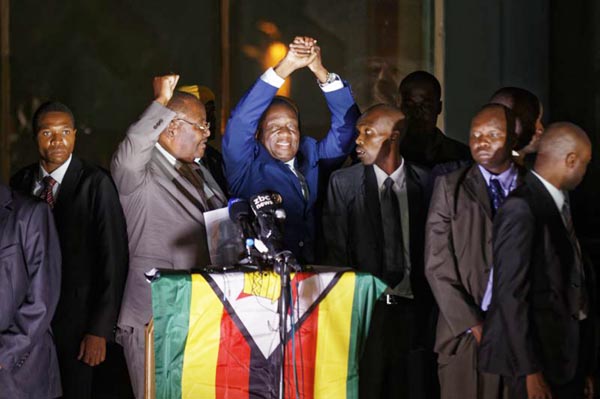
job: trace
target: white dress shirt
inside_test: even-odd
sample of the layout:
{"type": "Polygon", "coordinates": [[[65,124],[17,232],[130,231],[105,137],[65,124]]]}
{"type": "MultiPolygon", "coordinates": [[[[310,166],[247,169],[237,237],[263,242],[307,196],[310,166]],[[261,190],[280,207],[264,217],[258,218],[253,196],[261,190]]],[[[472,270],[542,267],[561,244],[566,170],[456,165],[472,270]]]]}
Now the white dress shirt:
{"type": "Polygon", "coordinates": [[[35,181],[32,193],[34,196],[39,197],[41,194],[45,186],[43,180],[46,176],[50,175],[57,183],[53,187],[53,196],[55,200],[58,198],[58,195],[63,179],[72,159],[72,153],[67,160],[60,166],[52,172],[50,173],[47,172],[40,163],[38,176],[35,181]]]}

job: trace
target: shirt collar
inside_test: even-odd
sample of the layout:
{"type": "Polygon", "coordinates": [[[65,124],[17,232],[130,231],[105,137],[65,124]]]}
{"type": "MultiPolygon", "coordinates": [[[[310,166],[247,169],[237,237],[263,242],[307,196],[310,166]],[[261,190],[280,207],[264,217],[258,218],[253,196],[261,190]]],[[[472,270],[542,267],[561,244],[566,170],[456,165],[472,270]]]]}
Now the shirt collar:
{"type": "Polygon", "coordinates": [[[533,170],[532,171],[533,175],[537,177],[541,182],[549,193],[553,199],[560,213],[561,212],[566,198],[565,193],[546,180],[541,176],[533,170]]]}
{"type": "Polygon", "coordinates": [[[489,186],[491,178],[498,180],[502,188],[506,193],[511,191],[516,180],[517,174],[517,170],[513,163],[511,163],[510,167],[502,173],[496,175],[490,172],[482,166],[478,165],[479,169],[481,172],[485,180],[487,186],[489,186]]]}
{"type": "Polygon", "coordinates": [[[404,162],[403,158],[401,158],[401,163],[397,169],[393,173],[389,175],[379,167],[375,164],[373,164],[374,169],[377,181],[378,187],[381,188],[388,177],[392,178],[392,179],[397,186],[399,188],[403,186],[405,181],[404,162]]]}
{"type": "Polygon", "coordinates": [[[176,166],[178,160],[163,147],[157,142],[155,145],[155,146],[159,151],[167,160],[172,166],[176,166]]]}
{"type": "Polygon", "coordinates": [[[40,181],[44,179],[46,176],[50,175],[58,184],[62,184],[63,179],[72,159],[72,153],[67,160],[60,166],[52,172],[48,173],[43,167],[41,163],[39,165],[39,171],[40,181]]]}
{"type": "Polygon", "coordinates": [[[295,157],[291,159],[290,160],[285,162],[285,164],[293,170],[297,169],[295,167],[295,157]]]}

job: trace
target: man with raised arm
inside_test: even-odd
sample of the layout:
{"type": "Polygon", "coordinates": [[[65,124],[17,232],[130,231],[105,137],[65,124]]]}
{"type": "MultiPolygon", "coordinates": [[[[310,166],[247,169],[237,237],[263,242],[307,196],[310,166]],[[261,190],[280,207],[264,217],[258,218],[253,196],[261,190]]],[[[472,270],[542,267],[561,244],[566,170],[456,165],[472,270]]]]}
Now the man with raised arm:
{"type": "Polygon", "coordinates": [[[153,78],[155,99],[138,120],[128,130],[125,138],[120,144],[112,160],[111,168],[126,218],[129,241],[130,265],[118,326],[117,338],[124,347],[126,359],[136,398],[142,398],[144,394],[144,329],[151,317],[151,295],[150,286],[145,279],[144,272],[154,268],[189,270],[194,267],[205,266],[210,263],[203,212],[225,206],[226,198],[205,166],[194,163],[194,158],[203,156],[209,132],[204,105],[189,93],[174,92],[179,76],[171,75],[153,78]]]}
{"type": "Polygon", "coordinates": [[[314,261],[314,239],[316,232],[316,204],[318,200],[319,182],[352,151],[355,135],[354,128],[359,112],[348,85],[337,75],[328,71],[321,62],[321,52],[314,39],[309,37],[296,37],[290,45],[286,56],[273,68],[268,69],[245,94],[232,112],[226,128],[222,149],[226,174],[231,195],[246,198],[266,190],[275,190],[283,196],[283,206],[287,215],[285,224],[284,243],[302,263],[314,261]],[[300,132],[298,107],[288,98],[276,96],[277,90],[293,72],[306,66],[313,72],[324,95],[331,113],[330,130],[320,142],[300,132]]]}

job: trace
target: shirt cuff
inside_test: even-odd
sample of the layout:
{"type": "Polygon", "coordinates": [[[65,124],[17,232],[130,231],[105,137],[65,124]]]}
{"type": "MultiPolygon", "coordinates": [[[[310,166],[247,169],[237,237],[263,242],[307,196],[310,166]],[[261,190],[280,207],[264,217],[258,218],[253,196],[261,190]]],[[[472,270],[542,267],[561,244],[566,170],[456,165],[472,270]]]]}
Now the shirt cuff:
{"type": "Polygon", "coordinates": [[[319,85],[322,91],[326,93],[335,91],[344,88],[344,84],[338,74],[333,73],[331,74],[335,77],[333,81],[329,83],[321,84],[319,81],[319,85]]]}
{"type": "Polygon", "coordinates": [[[270,68],[262,74],[260,78],[263,81],[268,84],[277,88],[281,87],[285,81],[285,79],[281,78],[274,70],[273,68],[270,68]]]}

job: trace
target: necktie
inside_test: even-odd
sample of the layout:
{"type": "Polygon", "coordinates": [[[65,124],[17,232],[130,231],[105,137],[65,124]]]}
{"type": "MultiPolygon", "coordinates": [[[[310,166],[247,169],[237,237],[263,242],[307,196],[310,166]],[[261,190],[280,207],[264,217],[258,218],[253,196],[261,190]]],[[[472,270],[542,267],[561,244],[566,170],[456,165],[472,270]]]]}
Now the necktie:
{"type": "Polygon", "coordinates": [[[55,203],[55,198],[53,192],[53,187],[56,185],[57,181],[49,175],[48,175],[43,178],[42,182],[43,184],[43,188],[40,194],[40,198],[46,202],[53,210],[55,203]]]}
{"type": "Polygon", "coordinates": [[[203,172],[201,166],[195,163],[191,165],[192,170],[198,175],[199,179],[202,183],[204,193],[207,197],[208,204],[211,210],[220,208],[226,205],[226,199],[221,197],[215,190],[213,190],[207,182],[203,172]]]}
{"type": "Polygon", "coordinates": [[[206,211],[214,209],[211,205],[205,192],[204,187],[205,183],[203,178],[194,170],[191,164],[187,163],[182,163],[178,168],[178,170],[183,177],[196,188],[201,202],[206,211]]]}
{"type": "Polygon", "coordinates": [[[384,190],[381,196],[381,207],[382,225],[384,237],[384,254],[383,271],[382,276],[384,281],[391,287],[397,286],[402,280],[404,276],[404,257],[403,242],[401,218],[399,204],[397,196],[393,189],[394,182],[389,176],[384,182],[384,190]]]}
{"type": "Polygon", "coordinates": [[[504,201],[506,197],[500,183],[498,179],[490,178],[490,183],[488,187],[488,192],[491,200],[491,204],[493,209],[493,214],[495,214],[504,201]]]}
{"type": "Polygon", "coordinates": [[[308,186],[305,178],[301,172],[297,169],[293,168],[292,166],[288,164],[288,166],[292,172],[296,175],[300,183],[301,188],[303,196],[305,200],[308,200],[309,196],[308,186]]]}
{"type": "Polygon", "coordinates": [[[581,248],[577,239],[573,225],[568,199],[566,199],[561,209],[561,213],[569,239],[574,251],[574,260],[573,267],[570,272],[570,291],[569,295],[572,315],[579,319],[585,318],[588,311],[588,307],[586,291],[584,285],[584,274],[581,248]]]}

